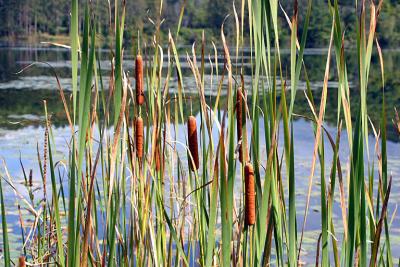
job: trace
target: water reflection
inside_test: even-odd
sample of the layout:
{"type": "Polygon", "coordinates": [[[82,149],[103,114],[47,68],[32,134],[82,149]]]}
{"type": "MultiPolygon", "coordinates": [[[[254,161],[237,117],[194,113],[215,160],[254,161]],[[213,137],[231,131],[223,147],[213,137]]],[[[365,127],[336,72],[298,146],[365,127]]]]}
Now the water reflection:
{"type": "MultiPolygon", "coordinates": [[[[20,47],[22,48],[0,48],[0,127],[8,129],[16,129],[30,125],[36,126],[40,125],[43,112],[42,100],[47,99],[49,111],[53,116],[53,123],[57,126],[62,126],[66,124],[63,108],[57,90],[57,83],[48,66],[42,64],[32,68],[19,75],[14,74],[27,65],[36,61],[49,62],[55,69],[65,91],[70,91],[70,57],[68,49],[60,48],[37,47],[33,48],[20,47]]],[[[394,117],[394,106],[400,107],[400,69],[396,67],[396,62],[400,62],[400,51],[384,51],[386,105],[388,128],[388,138],[393,141],[399,141],[391,122],[394,117]]],[[[374,55],[372,59],[368,90],[368,103],[369,115],[376,126],[379,122],[382,99],[382,83],[378,57],[374,55]]],[[[307,51],[304,59],[316,102],[319,103],[320,93],[325,69],[326,55],[327,51],[323,49],[307,51]]],[[[336,65],[333,55],[331,67],[326,117],[328,123],[336,124],[337,90],[337,83],[336,65]]],[[[358,73],[356,59],[356,54],[348,53],[347,65],[351,91],[351,99],[352,113],[355,117],[359,101],[359,94],[357,84],[358,73]]],[[[196,91],[195,83],[190,70],[186,64],[186,57],[181,57],[185,87],[188,93],[196,91]]],[[[110,50],[100,50],[99,54],[104,80],[104,87],[108,88],[107,82],[109,73],[109,64],[110,50]]],[[[301,114],[309,114],[309,108],[303,92],[299,91],[296,100],[295,112],[301,114]]],[[[251,83],[251,71],[249,67],[251,62],[250,51],[246,49],[244,54],[245,72],[245,81],[248,88],[251,83]]],[[[211,76],[206,81],[206,94],[215,96],[217,80],[215,76],[211,84],[211,76]]],[[[127,54],[124,64],[127,70],[133,70],[134,61],[133,55],[127,54]]],[[[290,66],[290,57],[286,50],[283,50],[282,61],[283,66],[290,66]]],[[[170,93],[176,92],[176,80],[172,79],[170,86],[170,93]]],[[[191,47],[181,47],[182,55],[186,55],[186,51],[191,52],[191,47]]],[[[305,88],[305,83],[300,82],[299,89],[305,88]]],[[[209,49],[209,53],[213,56],[213,51],[209,49]]],[[[219,64],[223,62],[220,57],[219,64]]],[[[194,106],[195,111],[199,107],[194,106]]]]}
{"type": "MultiPolygon", "coordinates": [[[[55,80],[49,68],[43,65],[37,66],[19,75],[14,74],[23,67],[35,61],[43,61],[50,62],[55,68],[63,86],[66,91],[66,98],[69,99],[70,71],[69,52],[64,49],[36,49],[0,48],[0,157],[4,158],[12,176],[20,180],[22,176],[19,160],[21,156],[25,168],[34,170],[34,177],[40,177],[37,162],[37,144],[42,147],[44,138],[43,119],[44,110],[43,100],[47,101],[48,110],[52,117],[53,133],[55,137],[56,160],[65,159],[70,132],[55,80]]],[[[396,51],[385,51],[384,55],[385,67],[385,84],[388,127],[388,164],[390,173],[396,178],[400,172],[399,138],[390,122],[394,116],[394,106],[400,107],[400,79],[400,71],[395,64],[400,61],[400,53],[396,51]]],[[[296,175],[298,188],[297,195],[299,205],[298,221],[302,220],[302,209],[305,202],[305,196],[314,141],[311,124],[301,119],[296,119],[294,124],[296,175]]],[[[380,120],[383,86],[377,57],[373,56],[372,60],[367,99],[370,118],[376,128],[379,124],[380,120]]],[[[314,53],[306,53],[305,60],[308,75],[311,80],[315,103],[319,103],[321,94],[321,81],[325,72],[326,51],[322,50],[314,53]]],[[[327,100],[326,119],[328,131],[334,136],[337,117],[337,92],[336,85],[337,77],[334,60],[330,76],[330,83],[327,100]]],[[[311,214],[307,230],[309,239],[306,239],[306,251],[308,244],[310,253],[307,257],[314,258],[312,254],[318,235],[316,231],[320,229],[319,198],[318,186],[313,192],[311,200],[311,214]]],[[[356,55],[349,55],[348,62],[349,78],[351,82],[351,106],[355,117],[360,99],[357,84],[357,72],[356,55]]],[[[399,214],[396,214],[393,226],[393,249],[396,257],[400,257],[400,233],[399,214]]],[[[294,113],[310,116],[309,108],[303,91],[298,91],[294,113]]],[[[396,208],[396,204],[400,201],[400,184],[395,182],[389,209],[391,215],[396,208]]],[[[195,90],[195,82],[192,78],[190,70],[183,63],[184,82],[188,91],[195,90]]],[[[340,156],[345,169],[348,152],[347,136],[343,130],[342,135],[340,156]]],[[[107,67],[109,52],[105,50],[100,53],[101,57],[102,74],[107,77],[109,71],[107,67]]],[[[15,226],[14,232],[18,231],[17,215],[11,213],[8,218],[11,223],[11,227],[15,226]]],[[[133,69],[133,55],[127,55],[125,65],[126,69],[133,69]]],[[[195,115],[199,110],[199,101],[193,101],[191,107],[195,115]]],[[[290,62],[289,56],[285,53],[282,57],[283,66],[288,66],[290,62]]],[[[9,191],[6,193],[9,206],[13,204],[13,192],[9,191]]],[[[335,218],[340,218],[340,211],[337,200],[334,208],[335,218]]],[[[370,136],[369,142],[371,155],[373,155],[374,138],[370,136]]],[[[246,64],[250,63],[251,58],[247,52],[244,59],[246,64]]],[[[326,158],[332,159],[331,151],[327,149],[326,158]]],[[[250,77],[250,69],[246,67],[245,74],[250,77]]],[[[171,81],[171,88],[172,94],[175,81],[171,81]]],[[[213,102],[215,98],[211,96],[206,99],[213,102]]],[[[263,129],[263,120],[260,120],[260,129],[263,129]]],[[[220,102],[227,102],[224,95],[220,102]]],[[[187,112],[191,109],[187,106],[183,108],[187,112]]],[[[280,140],[278,145],[282,146],[284,141],[280,140]]],[[[251,84],[248,77],[245,84],[251,84]]],[[[213,80],[214,88],[217,81],[213,80]]],[[[318,169],[315,178],[319,175],[318,169]]],[[[184,56],[181,60],[185,62],[184,56]]]]}

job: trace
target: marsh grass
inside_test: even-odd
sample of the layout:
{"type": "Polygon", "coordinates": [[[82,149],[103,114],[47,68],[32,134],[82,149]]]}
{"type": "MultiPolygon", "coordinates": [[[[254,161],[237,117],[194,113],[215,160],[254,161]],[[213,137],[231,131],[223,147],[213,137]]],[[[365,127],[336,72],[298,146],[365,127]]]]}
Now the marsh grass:
{"type": "MultiPolygon", "coordinates": [[[[86,4],[82,36],[78,29],[78,0],[71,0],[71,28],[72,98],[66,98],[60,85],[59,90],[71,132],[67,159],[54,162],[54,144],[50,117],[45,106],[46,124],[44,153],[38,156],[43,181],[44,200],[34,199],[31,186],[26,182],[31,199],[25,199],[16,191],[8,172],[0,181],[0,192],[4,264],[11,267],[10,249],[2,184],[10,185],[29,211],[33,224],[25,227],[21,219],[23,247],[21,253],[29,264],[56,264],[62,266],[188,266],[297,266],[303,264],[303,246],[311,195],[314,190],[320,193],[321,217],[320,237],[315,244],[317,266],[393,266],[390,238],[390,223],[387,217],[392,178],[388,173],[386,149],[386,126],[385,102],[382,103],[382,120],[379,127],[369,122],[366,101],[371,55],[374,47],[378,49],[384,89],[383,57],[375,32],[382,2],[376,4],[356,1],[358,35],[357,44],[360,104],[358,111],[351,108],[345,53],[345,36],[337,0],[327,3],[332,19],[331,36],[327,54],[320,103],[315,103],[303,57],[306,45],[309,19],[312,14],[312,0],[307,1],[305,18],[298,19],[298,2],[294,1],[292,18],[282,10],[278,1],[242,1],[239,12],[233,4],[233,18],[227,18],[224,23],[234,23],[234,38],[227,39],[222,24],[220,41],[210,42],[205,35],[185,55],[196,85],[197,94],[189,95],[185,91],[179,54],[176,45],[184,11],[182,6],[176,33],[169,33],[167,47],[160,36],[162,0],[160,4],[160,17],[151,20],[155,27],[154,38],[147,43],[138,36],[136,71],[123,69],[124,37],[125,2],[115,0],[109,26],[114,29],[114,51],[110,54],[111,70],[109,88],[104,88],[96,42],[96,19],[90,3],[86,4]],[[298,219],[295,162],[296,142],[293,131],[293,120],[297,115],[310,121],[315,138],[303,222],[298,219]],[[338,80],[336,137],[326,131],[324,119],[333,56],[335,60],[338,80]],[[278,18],[279,12],[283,12],[291,32],[290,49],[290,64],[286,66],[281,63],[279,35],[281,24],[278,18]],[[294,109],[299,79],[305,79],[307,87],[305,93],[311,115],[295,114],[294,109]],[[242,51],[248,44],[251,50],[252,87],[244,88],[242,51]],[[351,154],[346,158],[339,158],[342,124],[346,127],[351,154]],[[342,219],[334,221],[333,210],[335,194],[339,194],[342,219]],[[371,128],[376,138],[376,157],[368,152],[368,136],[371,128]],[[205,94],[205,75],[211,79],[209,85],[216,96],[210,101],[205,94]],[[194,103],[201,105],[198,117],[184,109],[194,103]],[[177,94],[169,93],[169,84],[173,78],[179,82],[177,94]],[[61,172],[68,177],[68,188],[61,186],[61,172]],[[219,63],[218,46],[223,46],[223,68],[219,63]],[[244,39],[245,21],[249,26],[250,40],[244,39]],[[51,182],[51,194],[44,189],[49,175],[51,182]],[[283,135],[283,152],[278,149],[279,135],[283,135]],[[341,164],[348,161],[351,168],[343,172],[341,164]],[[327,150],[333,150],[333,159],[324,157],[327,150]],[[260,135],[260,120],[264,123],[264,136],[260,135]],[[266,160],[261,155],[261,146],[267,151],[266,160]],[[318,162],[321,176],[314,177],[318,162]],[[188,134],[181,130],[188,121],[188,134]],[[136,73],[136,91],[131,73],[136,73]],[[377,160],[378,178],[373,169],[377,160]],[[298,39],[298,28],[302,28],[302,37],[298,39]],[[208,62],[211,66],[207,74],[205,66],[208,62]],[[224,89],[228,96],[221,97],[224,89]],[[350,118],[357,113],[355,122],[350,118]],[[252,166],[250,183],[249,166],[252,166]]],[[[398,115],[393,121],[400,132],[398,115]]]]}

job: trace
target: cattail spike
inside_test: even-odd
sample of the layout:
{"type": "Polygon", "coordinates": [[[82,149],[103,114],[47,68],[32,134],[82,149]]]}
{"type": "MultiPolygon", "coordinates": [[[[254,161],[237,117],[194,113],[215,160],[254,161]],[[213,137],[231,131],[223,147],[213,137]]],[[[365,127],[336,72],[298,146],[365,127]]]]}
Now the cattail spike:
{"type": "Polygon", "coordinates": [[[136,64],[135,68],[136,74],[136,101],[138,105],[142,105],[144,102],[144,98],[143,79],[143,60],[141,55],[139,53],[136,58],[136,64]]]}
{"type": "Polygon", "coordinates": [[[189,165],[191,170],[195,170],[199,169],[199,163],[198,146],[197,133],[197,129],[196,120],[194,116],[189,116],[187,125],[188,127],[188,134],[189,150],[192,156],[193,160],[193,163],[189,158],[189,165]]]}
{"type": "Polygon", "coordinates": [[[245,221],[246,225],[254,225],[255,223],[255,191],[254,172],[253,167],[251,163],[247,163],[245,166],[245,221]]]}
{"type": "Polygon", "coordinates": [[[141,117],[137,117],[135,123],[135,133],[136,153],[138,158],[142,158],[143,156],[143,151],[144,137],[144,133],[143,120],[141,117]]]}
{"type": "Polygon", "coordinates": [[[19,262],[18,266],[21,267],[26,267],[25,257],[24,256],[20,256],[19,258],[19,262]]]}
{"type": "MultiPolygon", "coordinates": [[[[236,98],[236,110],[237,128],[237,139],[238,141],[242,139],[242,115],[243,101],[242,96],[241,89],[240,87],[237,91],[236,98]]],[[[242,145],[240,145],[239,148],[239,159],[242,164],[243,162],[243,156],[242,145]]]]}
{"type": "Polygon", "coordinates": [[[30,169],[29,176],[29,181],[28,179],[29,185],[29,187],[32,187],[33,185],[33,171],[34,170],[30,169]]]}
{"type": "Polygon", "coordinates": [[[243,137],[242,126],[243,128],[243,95],[242,90],[240,87],[237,91],[236,98],[236,107],[237,131],[237,138],[238,142],[242,141],[238,147],[239,153],[239,160],[241,163],[249,161],[248,160],[248,156],[247,145],[244,141],[242,137],[243,137]]]}

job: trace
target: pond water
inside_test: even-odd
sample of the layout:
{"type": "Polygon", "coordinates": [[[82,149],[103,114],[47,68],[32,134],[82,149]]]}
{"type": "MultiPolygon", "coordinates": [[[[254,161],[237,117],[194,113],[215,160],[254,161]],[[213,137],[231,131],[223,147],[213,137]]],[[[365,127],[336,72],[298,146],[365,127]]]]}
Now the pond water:
{"type": "MultiPolygon", "coordinates": [[[[21,193],[27,194],[20,183],[23,179],[22,163],[26,172],[33,169],[33,177],[39,185],[41,183],[37,155],[37,145],[42,152],[44,134],[44,115],[43,100],[47,100],[48,110],[52,117],[53,132],[57,158],[61,159],[65,157],[70,133],[57,88],[57,84],[52,71],[56,71],[62,85],[66,91],[70,90],[70,56],[68,50],[59,48],[37,47],[15,47],[13,48],[0,48],[0,159],[4,160],[0,167],[0,174],[5,175],[5,165],[21,193]],[[37,65],[17,75],[16,73],[25,66],[36,61],[47,62],[53,67],[43,64],[37,65]]],[[[394,106],[400,107],[400,69],[395,66],[400,60],[400,51],[384,51],[385,69],[385,83],[388,123],[388,164],[389,172],[393,177],[393,184],[389,208],[389,218],[393,219],[391,231],[393,257],[400,258],[400,216],[396,211],[400,198],[400,148],[399,137],[391,123],[394,116],[394,106]]],[[[294,130],[295,169],[297,192],[298,229],[300,229],[303,218],[308,180],[310,173],[314,140],[311,123],[302,119],[296,119],[293,126],[294,130]]],[[[314,261],[320,226],[320,212],[319,169],[315,175],[309,216],[306,231],[303,257],[306,262],[310,263],[314,261]]],[[[308,50],[305,56],[305,62],[316,102],[319,103],[326,58],[326,50],[308,50]]],[[[382,82],[379,66],[372,63],[368,95],[368,107],[371,120],[377,127],[380,119],[382,82]]],[[[3,183],[8,215],[8,222],[11,229],[11,240],[20,242],[20,234],[18,213],[15,207],[19,200],[9,186],[3,183]]],[[[326,123],[328,131],[335,137],[337,95],[335,86],[337,78],[333,65],[331,72],[327,102],[326,123]]],[[[357,71],[354,57],[350,57],[348,63],[352,100],[355,108],[359,100],[356,77],[357,71]]],[[[343,129],[342,134],[340,156],[344,173],[348,167],[348,146],[347,135],[343,129]]],[[[295,113],[308,114],[309,110],[302,91],[298,91],[296,102],[295,113]]],[[[182,64],[186,91],[196,87],[187,64],[182,64]]],[[[101,54],[101,66],[105,76],[110,68],[108,61],[109,52],[105,49],[101,54]]],[[[375,145],[375,138],[371,135],[369,139],[369,160],[376,162],[375,145]]],[[[250,83],[250,56],[245,54],[246,71],[245,82],[250,83]]],[[[133,71],[134,60],[132,55],[126,55],[125,69],[133,71]]],[[[336,198],[334,214],[336,218],[341,219],[341,209],[336,198]]],[[[329,167],[332,157],[332,151],[326,142],[326,157],[329,167]]],[[[283,64],[287,64],[289,57],[283,54],[283,64]]],[[[14,256],[20,253],[17,246],[13,250],[14,256]]],[[[171,84],[172,93],[176,85],[174,80],[171,84]]],[[[208,90],[208,96],[216,93],[212,90],[208,90]]],[[[260,130],[264,129],[262,120],[260,120],[260,130]]],[[[372,60],[376,64],[379,60],[374,56],[372,60]]],[[[265,147],[261,147],[264,157],[266,153],[265,147]]],[[[304,82],[300,82],[300,89],[305,87],[304,82]]],[[[281,138],[279,145],[282,150],[283,141],[281,138]]],[[[338,232],[342,231],[339,223],[338,226],[338,232]]],[[[199,108],[193,105],[194,112],[199,108]]],[[[182,63],[186,62],[186,58],[182,58],[182,63]]]]}

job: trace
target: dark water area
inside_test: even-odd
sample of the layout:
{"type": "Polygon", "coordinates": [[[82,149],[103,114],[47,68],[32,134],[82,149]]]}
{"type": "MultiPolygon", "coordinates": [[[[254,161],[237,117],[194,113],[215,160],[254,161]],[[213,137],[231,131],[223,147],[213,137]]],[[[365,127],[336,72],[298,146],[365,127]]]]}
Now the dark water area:
{"type": "MultiPolygon", "coordinates": [[[[0,51],[0,127],[7,129],[15,129],[31,125],[40,125],[44,114],[43,105],[43,99],[47,100],[48,109],[53,118],[51,122],[57,126],[64,126],[67,122],[60,99],[55,73],[67,95],[71,93],[70,78],[71,72],[70,55],[68,49],[55,47],[2,47],[0,51]],[[36,64],[20,73],[23,68],[36,62],[36,64]]],[[[400,62],[400,51],[394,50],[384,51],[385,81],[384,85],[388,126],[388,139],[395,142],[400,141],[391,122],[395,115],[394,108],[400,106],[400,68],[396,68],[396,62],[400,62]]],[[[304,61],[316,104],[318,107],[322,88],[327,54],[325,49],[313,49],[306,51],[304,61]]],[[[377,55],[372,57],[367,98],[369,115],[375,126],[379,125],[382,107],[382,76],[377,55]]],[[[336,63],[332,54],[331,70],[330,72],[326,116],[325,120],[329,123],[336,125],[337,117],[337,82],[336,63]]],[[[360,98],[358,86],[358,73],[356,61],[357,55],[350,54],[347,66],[349,78],[352,115],[356,116],[360,98]]],[[[181,48],[181,61],[185,87],[187,93],[196,93],[195,84],[192,73],[186,61],[186,52],[191,53],[191,46],[181,48]]],[[[296,98],[295,113],[303,115],[310,114],[310,109],[302,89],[306,88],[303,74],[296,98]]],[[[109,58],[112,52],[108,50],[100,50],[99,54],[105,91],[108,87],[108,77],[111,67],[109,58]]],[[[246,48],[243,58],[245,84],[250,88],[251,78],[251,62],[250,51],[246,48]]],[[[132,76],[134,65],[134,56],[125,51],[124,67],[132,76]]],[[[289,51],[282,50],[282,66],[290,66],[290,61],[289,51]]],[[[176,79],[171,78],[170,93],[176,92],[176,79]]],[[[214,88],[205,92],[211,95],[215,95],[217,78],[213,77],[214,88]]],[[[218,53],[218,63],[221,69],[223,62],[222,51],[218,53]]],[[[241,59],[235,67],[235,60],[233,59],[234,68],[242,65],[241,59]]],[[[206,74],[211,65],[206,61],[206,74]]],[[[164,65],[167,66],[167,58],[164,54],[164,65]]],[[[214,51],[209,49],[209,54],[213,56],[214,51]]],[[[290,77],[289,73],[284,73],[284,77],[290,77]]],[[[194,109],[199,108],[194,105],[194,109]]]]}
{"type": "MultiPolygon", "coordinates": [[[[48,111],[51,116],[55,146],[55,160],[66,159],[70,132],[54,74],[56,73],[68,99],[71,93],[71,71],[70,56],[67,49],[61,48],[38,47],[34,48],[20,47],[7,48],[3,46],[0,50],[0,159],[4,160],[8,171],[23,194],[27,194],[25,187],[21,184],[23,180],[22,163],[27,171],[32,169],[36,187],[40,188],[41,183],[37,155],[37,147],[42,148],[44,136],[44,109],[43,100],[46,100],[48,111]],[[51,65],[38,64],[16,75],[22,68],[35,62],[46,62],[51,65]]],[[[393,187],[388,211],[389,217],[392,221],[391,237],[393,257],[400,258],[400,216],[396,212],[400,199],[400,141],[392,122],[395,115],[394,108],[400,108],[400,50],[383,51],[385,68],[384,83],[387,119],[388,151],[388,169],[393,178],[393,187]]],[[[306,195],[312,159],[312,150],[314,143],[313,124],[305,119],[296,117],[294,123],[294,147],[296,167],[297,203],[298,227],[303,219],[306,195]]],[[[314,178],[315,182],[311,199],[311,204],[305,238],[304,258],[312,263],[315,257],[316,243],[320,229],[320,193],[318,184],[320,172],[317,168],[314,178]]],[[[367,93],[368,114],[375,127],[379,128],[382,106],[382,77],[378,57],[373,55],[367,93]]],[[[327,50],[307,50],[304,59],[315,103],[319,105],[327,55],[327,50]]],[[[337,74],[333,54],[331,65],[325,120],[327,131],[336,136],[337,108],[337,74]]],[[[20,231],[17,211],[15,207],[19,200],[9,186],[3,186],[5,192],[9,226],[11,230],[11,242],[20,242],[20,231]]],[[[358,84],[357,55],[350,54],[347,67],[349,75],[352,115],[356,116],[360,98],[358,84]]],[[[191,47],[183,47],[180,52],[186,93],[196,96],[195,82],[186,60],[186,51],[191,55],[191,47]]],[[[294,113],[304,116],[311,115],[304,91],[306,87],[303,73],[296,98],[294,113]]],[[[98,55],[104,81],[104,88],[108,88],[107,82],[111,66],[109,62],[110,50],[101,50],[98,55]]],[[[342,133],[340,155],[342,159],[343,172],[347,172],[348,148],[347,134],[344,129],[342,133]]],[[[243,57],[245,85],[249,87],[251,80],[251,56],[247,49],[243,57]]],[[[207,100],[213,101],[218,80],[213,76],[213,82],[206,81],[207,100]]],[[[376,163],[375,146],[375,139],[370,128],[368,161],[376,163]]],[[[132,76],[134,64],[134,56],[126,51],[124,67],[132,76]]],[[[284,49],[282,56],[285,77],[289,77],[290,55],[284,49]]],[[[334,210],[335,219],[341,219],[339,199],[335,199],[334,210]]],[[[191,106],[184,107],[187,113],[191,108],[196,115],[200,108],[198,101],[193,101],[191,106]]],[[[330,161],[333,154],[326,139],[326,159],[330,161]]],[[[176,91],[176,79],[173,77],[170,84],[171,95],[176,91]]],[[[222,52],[218,51],[218,63],[221,70],[223,62],[222,52]]],[[[261,148],[263,157],[261,161],[266,159],[265,146],[261,148]]],[[[260,131],[264,131],[263,120],[260,120],[260,131]]],[[[0,174],[4,175],[4,167],[0,166],[0,174]]],[[[282,150],[283,140],[279,140],[279,146],[282,150]]],[[[206,63],[206,72],[210,69],[210,64],[206,63]]],[[[338,234],[343,231],[338,223],[338,234]]],[[[166,55],[163,61],[166,67],[167,61],[166,55]]],[[[222,104],[227,96],[222,95],[222,104]]],[[[212,57],[215,52],[208,50],[212,57]]],[[[67,181],[61,181],[66,187],[67,181]]],[[[15,248],[14,256],[19,249],[15,248]]],[[[264,132],[260,132],[260,136],[264,136],[264,132]]],[[[242,63],[237,64],[238,69],[242,63]]]]}

